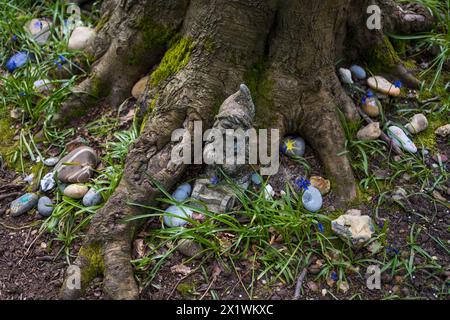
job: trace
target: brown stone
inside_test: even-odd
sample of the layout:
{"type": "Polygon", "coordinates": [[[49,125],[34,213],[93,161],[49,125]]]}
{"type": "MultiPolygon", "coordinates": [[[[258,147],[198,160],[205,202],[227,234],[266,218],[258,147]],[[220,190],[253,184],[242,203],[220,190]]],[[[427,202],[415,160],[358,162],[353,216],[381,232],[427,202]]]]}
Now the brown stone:
{"type": "Polygon", "coordinates": [[[59,161],[55,168],[58,178],[61,182],[68,183],[84,183],[88,181],[91,177],[93,169],[97,166],[97,155],[95,151],[91,148],[86,146],[82,146],[74,150],[67,155],[59,161]]]}
{"type": "Polygon", "coordinates": [[[330,192],[331,185],[330,181],[319,176],[311,176],[310,179],[311,186],[312,186],[318,189],[322,195],[325,195],[330,192]]]}

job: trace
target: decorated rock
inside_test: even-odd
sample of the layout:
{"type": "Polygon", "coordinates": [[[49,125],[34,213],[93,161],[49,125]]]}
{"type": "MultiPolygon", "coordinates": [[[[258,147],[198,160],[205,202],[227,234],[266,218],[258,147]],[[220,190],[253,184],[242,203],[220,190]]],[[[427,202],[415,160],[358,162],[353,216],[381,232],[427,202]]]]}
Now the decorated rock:
{"type": "Polygon", "coordinates": [[[190,195],[192,191],[192,188],[190,184],[186,183],[179,186],[172,195],[173,198],[178,201],[181,202],[187,199],[190,195]]]}
{"type": "Polygon", "coordinates": [[[10,73],[14,72],[16,69],[21,67],[25,65],[29,60],[30,56],[27,52],[22,51],[13,55],[6,63],[6,67],[10,73]]]}
{"type": "Polygon", "coordinates": [[[88,187],[84,185],[78,184],[70,184],[72,185],[68,185],[64,190],[63,194],[68,197],[74,199],[82,199],[88,191],[88,187]]]}
{"type": "Polygon", "coordinates": [[[50,198],[46,197],[41,197],[38,202],[38,211],[41,216],[46,217],[50,216],[52,213],[54,209],[52,200],[50,198]]]}
{"type": "Polygon", "coordinates": [[[339,74],[342,82],[346,84],[353,84],[352,75],[351,71],[348,69],[344,68],[340,68],[339,70],[339,74]]]}
{"type": "Polygon", "coordinates": [[[419,114],[415,114],[411,119],[410,123],[406,124],[405,127],[410,133],[415,134],[416,134],[423,131],[427,129],[428,125],[428,121],[425,115],[421,113],[419,114]]]}
{"type": "Polygon", "coordinates": [[[86,48],[89,44],[94,39],[96,35],[95,31],[92,28],[80,26],[74,29],[69,39],[68,46],[69,50],[82,50],[86,48]]]}
{"type": "Polygon", "coordinates": [[[51,91],[53,87],[50,81],[51,80],[45,79],[40,79],[42,80],[38,80],[33,83],[33,88],[34,86],[35,91],[41,94],[47,93],[47,92],[51,91]]]}
{"type": "Polygon", "coordinates": [[[340,237],[345,240],[349,240],[356,247],[360,247],[371,238],[372,234],[375,232],[372,219],[366,215],[361,216],[359,210],[359,215],[355,210],[355,213],[351,213],[347,212],[346,214],[342,215],[335,220],[333,220],[331,225],[334,232],[340,237]]]}
{"type": "Polygon", "coordinates": [[[83,205],[87,207],[99,205],[103,200],[103,199],[100,192],[97,192],[95,189],[91,188],[84,196],[82,201],[83,205]]]}
{"type": "Polygon", "coordinates": [[[62,158],[56,166],[55,169],[58,175],[58,179],[62,182],[67,183],[84,183],[88,181],[91,177],[93,168],[97,167],[97,161],[98,161],[96,152],[92,148],[85,146],[81,146],[70,152],[69,154],[62,158]]]}
{"type": "Polygon", "coordinates": [[[33,193],[27,193],[15,200],[11,203],[10,208],[11,216],[15,217],[23,214],[34,208],[37,204],[39,199],[37,195],[33,193]]]}
{"type": "Polygon", "coordinates": [[[132,91],[132,96],[136,99],[138,99],[144,92],[147,86],[147,83],[149,83],[149,76],[146,76],[142,78],[133,86],[132,91]]]}
{"type": "Polygon", "coordinates": [[[251,181],[256,185],[261,185],[262,183],[260,175],[256,173],[253,173],[251,176],[251,181]]]}
{"type": "Polygon", "coordinates": [[[48,40],[51,34],[50,28],[50,24],[48,21],[39,19],[33,19],[28,23],[27,28],[28,30],[33,37],[33,38],[37,43],[41,45],[45,44],[48,40]]]}
{"type": "Polygon", "coordinates": [[[193,213],[190,209],[183,207],[184,208],[177,206],[171,206],[165,210],[165,212],[171,215],[164,215],[163,220],[164,220],[164,224],[169,227],[180,227],[185,225],[189,222],[183,219],[184,218],[191,218],[193,213]]]}
{"type": "Polygon", "coordinates": [[[372,91],[369,90],[367,93],[367,96],[362,99],[362,111],[370,117],[377,117],[380,113],[379,103],[377,99],[374,95],[372,91]]]}
{"type": "Polygon", "coordinates": [[[290,157],[301,157],[304,155],[305,151],[305,140],[300,137],[289,136],[284,139],[282,143],[281,150],[284,154],[290,157]]]}
{"type": "Polygon", "coordinates": [[[317,188],[311,186],[303,193],[302,200],[303,205],[308,211],[312,212],[316,212],[320,210],[323,202],[321,193],[320,192],[317,188]]]}
{"type": "Polygon", "coordinates": [[[366,141],[375,140],[379,138],[381,134],[381,131],[379,126],[379,122],[373,122],[360,129],[357,133],[357,137],[359,140],[366,141]]]}
{"type": "Polygon", "coordinates": [[[312,186],[319,190],[321,194],[321,195],[325,195],[329,193],[331,188],[331,184],[329,180],[322,178],[324,177],[316,176],[311,176],[309,180],[312,186]]]}
{"type": "Polygon", "coordinates": [[[41,179],[40,183],[40,187],[41,191],[46,192],[51,190],[56,186],[56,182],[54,178],[54,172],[49,172],[41,179]]]}
{"type": "Polygon", "coordinates": [[[396,126],[390,126],[388,129],[388,136],[392,139],[393,143],[407,151],[412,153],[416,153],[417,152],[417,148],[413,142],[409,139],[402,129],[396,126]]]}
{"type": "Polygon", "coordinates": [[[375,76],[367,79],[367,83],[369,87],[381,93],[386,94],[392,96],[399,96],[401,92],[399,88],[394,85],[384,78],[380,76],[375,76]]]}
{"type": "Polygon", "coordinates": [[[365,79],[367,76],[366,71],[361,67],[357,65],[354,65],[350,67],[350,70],[354,78],[361,80],[365,79]]]}

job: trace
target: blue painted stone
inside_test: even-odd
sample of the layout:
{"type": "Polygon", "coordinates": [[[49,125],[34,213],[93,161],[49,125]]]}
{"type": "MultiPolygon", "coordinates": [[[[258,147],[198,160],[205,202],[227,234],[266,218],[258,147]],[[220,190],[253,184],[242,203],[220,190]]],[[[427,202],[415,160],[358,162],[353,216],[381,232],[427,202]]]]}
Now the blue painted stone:
{"type": "Polygon", "coordinates": [[[252,173],[251,180],[255,185],[261,185],[262,183],[260,175],[256,173],[254,173],[253,175],[252,173]]]}
{"type": "Polygon", "coordinates": [[[38,211],[41,216],[46,217],[50,216],[52,213],[54,209],[52,200],[50,198],[43,196],[45,197],[41,197],[38,202],[38,211]]]}
{"type": "Polygon", "coordinates": [[[176,189],[179,190],[183,190],[189,195],[191,194],[192,190],[192,188],[190,184],[189,183],[185,183],[181,185],[176,189]]]}
{"type": "Polygon", "coordinates": [[[177,206],[171,206],[164,211],[166,212],[172,215],[171,216],[167,215],[164,215],[163,220],[164,220],[164,224],[169,227],[180,227],[185,225],[189,222],[187,221],[182,219],[182,217],[191,218],[193,213],[190,209],[186,208],[182,208],[177,206]]]}
{"type": "Polygon", "coordinates": [[[301,157],[304,155],[305,151],[305,140],[300,137],[289,136],[284,139],[281,147],[281,151],[286,155],[290,157],[301,157]]]}
{"type": "Polygon", "coordinates": [[[407,151],[412,153],[416,153],[417,152],[417,148],[415,145],[408,137],[402,129],[396,126],[390,126],[388,129],[388,136],[392,139],[393,143],[407,151]]]}
{"type": "Polygon", "coordinates": [[[22,52],[24,51],[20,52],[19,52],[14,55],[7,61],[6,66],[6,67],[10,73],[11,71],[11,73],[15,71],[15,69],[22,67],[28,60],[29,58],[29,54],[26,52],[22,52]]]}
{"type": "Polygon", "coordinates": [[[38,201],[38,197],[36,194],[32,193],[27,193],[12,202],[10,208],[11,212],[11,216],[15,217],[25,213],[33,208],[37,205],[38,201]]]}
{"type": "Polygon", "coordinates": [[[172,195],[172,197],[176,200],[180,202],[186,200],[190,195],[192,191],[192,188],[190,184],[186,183],[179,186],[172,195]]]}
{"type": "Polygon", "coordinates": [[[316,212],[321,209],[323,201],[322,196],[320,192],[317,188],[310,186],[304,193],[302,197],[302,201],[303,205],[308,211],[312,212],[316,212]]]}
{"type": "Polygon", "coordinates": [[[357,65],[354,65],[350,67],[350,70],[353,76],[358,79],[362,80],[366,78],[367,76],[367,74],[365,70],[361,67],[357,65]]]}
{"type": "Polygon", "coordinates": [[[98,205],[99,204],[103,201],[103,199],[100,192],[97,192],[95,189],[91,188],[84,196],[82,200],[83,205],[87,207],[94,206],[98,205]]]}

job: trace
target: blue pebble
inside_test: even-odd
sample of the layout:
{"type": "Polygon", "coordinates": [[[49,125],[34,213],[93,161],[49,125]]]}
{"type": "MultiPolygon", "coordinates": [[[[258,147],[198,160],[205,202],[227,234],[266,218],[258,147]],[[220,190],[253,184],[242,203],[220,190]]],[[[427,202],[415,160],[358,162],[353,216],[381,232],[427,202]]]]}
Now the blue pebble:
{"type": "Polygon", "coordinates": [[[261,179],[260,175],[256,173],[254,173],[253,175],[252,173],[251,180],[255,185],[261,185],[262,182],[261,179]]]}
{"type": "Polygon", "coordinates": [[[14,55],[7,61],[6,66],[6,67],[10,73],[11,71],[11,73],[15,71],[15,69],[22,67],[28,60],[29,58],[29,54],[26,52],[22,52],[24,51],[20,52],[19,52],[14,55]]]}
{"type": "Polygon", "coordinates": [[[308,211],[312,212],[316,212],[321,209],[323,201],[322,196],[320,192],[317,188],[310,186],[304,193],[302,197],[302,201],[303,205],[308,211]]]}
{"type": "Polygon", "coordinates": [[[182,190],[190,196],[191,192],[192,192],[192,188],[190,184],[189,183],[185,183],[181,185],[175,190],[182,190]]]}
{"type": "Polygon", "coordinates": [[[83,205],[87,207],[95,206],[99,204],[103,201],[103,199],[100,193],[95,190],[91,188],[84,196],[82,200],[83,205]]]}
{"type": "Polygon", "coordinates": [[[186,189],[176,189],[176,190],[172,195],[172,196],[175,200],[180,202],[186,200],[189,196],[188,192],[187,194],[185,190],[186,189]]]}
{"type": "Polygon", "coordinates": [[[183,208],[176,206],[171,206],[164,211],[172,215],[168,216],[170,215],[164,215],[163,220],[164,220],[164,224],[169,227],[180,227],[185,225],[189,222],[181,218],[183,217],[186,218],[191,218],[193,213],[190,209],[183,207],[183,208]]]}
{"type": "Polygon", "coordinates": [[[357,65],[353,65],[350,69],[350,70],[355,78],[362,80],[366,78],[367,76],[366,71],[361,67],[357,65]]]}
{"type": "Polygon", "coordinates": [[[45,197],[41,197],[38,202],[38,211],[41,216],[46,217],[50,216],[52,213],[54,209],[52,200],[50,198],[43,196],[45,197]]]}

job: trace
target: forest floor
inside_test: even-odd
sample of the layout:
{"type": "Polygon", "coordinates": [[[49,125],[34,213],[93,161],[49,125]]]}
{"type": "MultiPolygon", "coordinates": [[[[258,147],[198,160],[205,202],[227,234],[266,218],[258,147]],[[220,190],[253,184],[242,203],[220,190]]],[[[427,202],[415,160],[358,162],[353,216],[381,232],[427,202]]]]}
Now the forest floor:
{"type": "MultiPolygon", "coordinates": [[[[348,154],[359,185],[358,199],[348,205],[348,209],[357,209],[374,220],[375,230],[370,245],[357,249],[337,237],[331,229],[331,221],[346,211],[336,208],[336,197],[332,191],[323,197],[323,208],[317,213],[308,212],[301,204],[301,191],[295,183],[298,177],[326,176],[314,151],[307,144],[305,155],[299,159],[291,159],[282,154],[279,172],[266,180],[276,192],[272,199],[266,199],[263,191],[253,186],[248,191],[236,190],[240,203],[231,213],[219,215],[202,212],[184,228],[166,228],[162,222],[163,210],[175,201],[165,196],[158,208],[149,208],[148,213],[159,216],[147,220],[134,242],[132,261],[143,299],[293,299],[300,275],[306,269],[306,276],[301,284],[301,299],[448,299],[450,278],[449,233],[449,214],[450,184],[448,177],[450,150],[449,139],[435,135],[436,128],[449,123],[450,95],[450,63],[444,63],[438,81],[430,89],[430,72],[423,74],[433,63],[434,55],[421,47],[419,42],[405,41],[406,47],[401,57],[416,65],[415,71],[427,84],[416,92],[403,87],[400,98],[380,97],[383,113],[379,120],[383,130],[392,125],[404,126],[414,114],[424,113],[429,121],[428,129],[411,137],[419,150],[417,154],[406,153],[401,159],[381,140],[359,141],[355,134],[365,124],[343,124],[346,130],[348,154]],[[381,269],[381,289],[370,290],[366,284],[366,268],[374,265],[381,269]],[[187,239],[202,246],[196,249],[193,258],[181,253],[178,247],[180,239],[187,239]]],[[[3,100],[0,106],[0,280],[0,299],[56,299],[67,265],[75,259],[92,216],[102,206],[84,207],[79,201],[63,196],[58,187],[49,193],[56,203],[52,216],[44,218],[34,209],[18,217],[12,217],[9,210],[11,202],[25,192],[37,192],[37,182],[50,170],[37,160],[63,154],[74,144],[85,144],[97,150],[101,164],[96,168],[96,176],[88,185],[99,190],[104,200],[110,196],[121,176],[125,157],[129,146],[140,133],[135,117],[138,107],[132,97],[123,103],[119,110],[113,110],[102,104],[67,129],[62,130],[51,126],[49,120],[72,86],[87,75],[72,67],[84,59],[82,53],[66,49],[69,35],[58,28],[44,47],[30,40],[23,27],[31,18],[49,17],[57,26],[66,9],[53,3],[48,5],[10,6],[1,12],[0,27],[0,95],[3,100]],[[4,68],[4,61],[13,54],[22,50],[33,52],[37,58],[10,75],[4,68]],[[52,79],[53,90],[44,94],[36,93],[32,84],[39,79],[52,79]],[[23,180],[33,172],[34,178],[31,185],[23,180]],[[18,109],[22,115],[16,119],[10,116],[18,109]]],[[[358,106],[367,87],[364,81],[358,81],[353,85],[343,85],[358,106]]],[[[103,299],[101,278],[97,278],[87,290],[86,299],[103,299]]],[[[203,173],[203,166],[193,166],[182,180],[191,183],[203,173]]],[[[94,13],[91,17],[83,16],[85,23],[95,25],[96,17],[94,13]]],[[[358,64],[370,69],[367,62],[359,60],[358,64]]],[[[393,82],[395,78],[383,75],[393,82]]]]}

